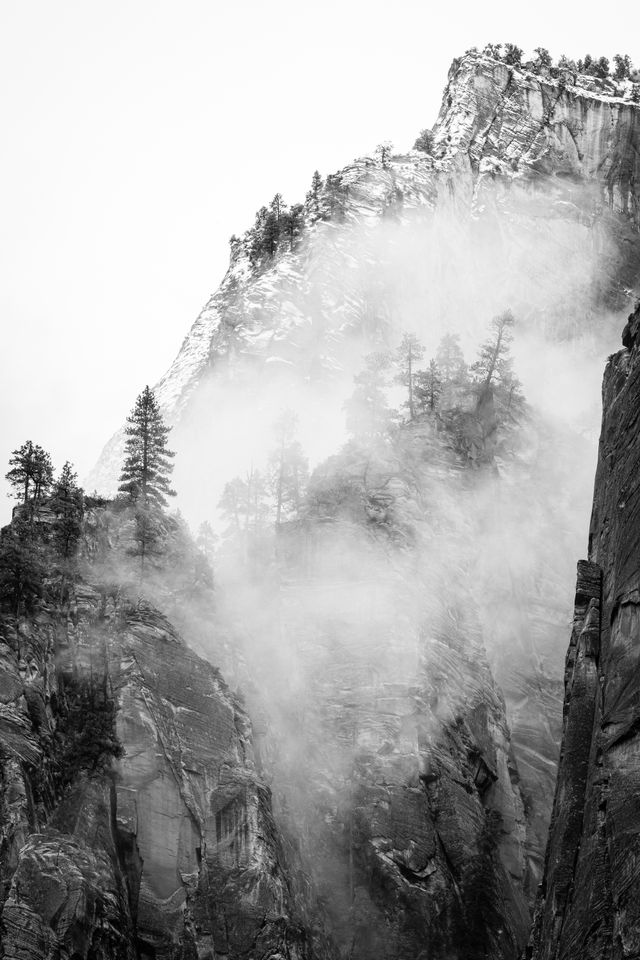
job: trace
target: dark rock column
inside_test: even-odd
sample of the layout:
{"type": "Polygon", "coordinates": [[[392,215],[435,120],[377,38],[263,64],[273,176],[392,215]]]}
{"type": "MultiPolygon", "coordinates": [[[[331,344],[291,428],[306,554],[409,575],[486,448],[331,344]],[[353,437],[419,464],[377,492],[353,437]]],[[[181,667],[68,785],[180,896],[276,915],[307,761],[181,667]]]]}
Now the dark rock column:
{"type": "Polygon", "coordinates": [[[589,542],[590,561],[579,564],[576,616],[567,661],[563,744],[543,881],[529,954],[535,960],[629,960],[640,956],[640,336],[640,307],[631,317],[623,333],[624,349],[609,359],[603,385],[603,418],[589,542]]]}
{"type": "Polygon", "coordinates": [[[574,870],[580,847],[598,689],[597,659],[599,654],[602,575],[600,567],[588,561],[579,561],[573,626],[565,667],[565,702],[563,714],[563,738],[542,888],[543,908],[537,915],[534,936],[538,953],[542,957],[555,956],[555,952],[546,951],[544,944],[549,947],[560,939],[574,887],[574,870]]]}

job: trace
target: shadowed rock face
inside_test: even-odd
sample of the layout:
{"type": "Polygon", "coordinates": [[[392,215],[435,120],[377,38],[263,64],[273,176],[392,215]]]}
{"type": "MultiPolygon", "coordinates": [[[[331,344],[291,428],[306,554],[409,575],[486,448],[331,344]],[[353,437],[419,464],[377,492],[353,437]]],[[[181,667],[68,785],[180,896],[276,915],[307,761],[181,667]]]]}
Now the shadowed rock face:
{"type": "MultiPolygon", "coordinates": [[[[413,151],[382,164],[364,157],[336,175],[344,202],[340,217],[306,221],[300,245],[255,268],[239,244],[221,287],[209,300],[157,390],[178,454],[176,485],[193,504],[220,481],[219,456],[242,421],[267,434],[270,393],[285,385],[288,405],[334,400],[355,350],[373,349],[398,335],[389,318],[410,315],[413,301],[433,317],[490,316],[509,303],[530,329],[548,331],[551,337],[602,336],[603,310],[619,310],[638,276],[638,110],[606,84],[544,80],[472,53],[453,64],[429,155],[413,151]]],[[[487,602],[472,560],[463,573],[452,563],[450,578],[472,610],[493,604],[503,612],[498,628],[490,622],[485,639],[479,618],[452,626],[447,619],[455,604],[441,583],[424,586],[438,601],[423,619],[425,638],[407,632],[401,642],[414,648],[405,658],[389,656],[396,628],[382,622],[371,659],[358,659],[357,616],[335,616],[331,594],[311,624],[294,609],[308,603],[308,585],[272,590],[264,605],[283,602],[278,626],[299,640],[314,684],[304,691],[305,722],[293,710],[284,725],[300,732],[299,753],[284,757],[289,745],[273,717],[280,705],[250,695],[252,716],[271,714],[276,731],[260,744],[273,783],[278,815],[309,856],[338,940],[355,959],[433,956],[517,955],[526,927],[526,901],[541,872],[559,737],[562,640],[568,577],[563,559],[547,550],[565,535],[573,505],[562,499],[566,484],[549,482],[554,445],[531,423],[528,440],[538,466],[510,471],[510,484],[495,487],[496,515],[487,518],[499,530],[509,487],[527,484],[541,492],[531,512],[548,518],[522,550],[545,559],[538,569],[512,569],[498,539],[490,552],[495,569],[487,602]],[[465,915],[464,903],[479,902],[481,918],[465,915]]],[[[119,798],[124,833],[139,836],[154,864],[155,885],[140,885],[142,905],[176,896],[163,850],[165,826],[185,800],[177,784],[168,789],[165,811],[148,772],[152,752],[145,736],[167,719],[158,708],[152,720],[135,722],[128,733],[141,753],[126,769],[154,815],[135,833],[124,790],[119,798]]],[[[577,635],[569,683],[591,691],[594,654],[584,654],[595,614],[587,609],[588,632],[577,635]]],[[[121,433],[107,447],[88,485],[108,491],[121,458],[121,433]]],[[[180,835],[168,831],[166,845],[188,879],[193,817],[189,816],[180,835]]],[[[568,822],[575,823],[584,770],[572,774],[568,822]]],[[[402,485],[391,489],[383,476],[380,501],[412,501],[402,485]]],[[[256,662],[236,679],[244,688],[265,686],[256,662]]],[[[387,569],[363,601],[372,608],[391,580],[387,569]]],[[[319,535],[335,541],[328,555],[341,553],[340,523],[319,535]]],[[[420,514],[432,494],[428,483],[409,507],[420,514]]],[[[357,592],[347,575],[338,589],[357,603],[357,592]]],[[[323,594],[322,574],[313,573],[311,588],[323,594]]],[[[130,675],[135,703],[139,680],[135,664],[130,675]]],[[[235,800],[223,822],[236,822],[235,800]]],[[[291,663],[282,663],[282,677],[289,682],[291,663]]],[[[450,462],[440,472],[453,484],[450,462]]],[[[368,519],[387,509],[376,502],[368,519]]]]}
{"type": "Polygon", "coordinates": [[[3,647],[0,692],[3,725],[0,827],[2,842],[2,957],[28,960],[69,956],[90,960],[129,958],[308,957],[313,953],[303,917],[295,901],[293,871],[286,866],[282,844],[271,816],[269,793],[255,771],[249,721],[215,669],[188,650],[166,619],[150,606],[79,584],[63,608],[43,610],[34,621],[24,621],[3,647]],[[75,727],[68,721],[80,690],[83,698],[75,727]],[[87,724],[92,736],[82,735],[87,724]]]}
{"type": "Polygon", "coordinates": [[[636,311],[623,331],[624,349],[611,358],[605,373],[603,392],[603,419],[590,534],[590,561],[579,563],[574,627],[567,662],[563,744],[543,884],[530,953],[533,958],[592,958],[618,960],[639,955],[640,949],[640,844],[637,831],[640,820],[640,687],[638,681],[640,662],[640,556],[638,540],[640,529],[640,431],[637,424],[640,407],[640,310],[636,311]]]}

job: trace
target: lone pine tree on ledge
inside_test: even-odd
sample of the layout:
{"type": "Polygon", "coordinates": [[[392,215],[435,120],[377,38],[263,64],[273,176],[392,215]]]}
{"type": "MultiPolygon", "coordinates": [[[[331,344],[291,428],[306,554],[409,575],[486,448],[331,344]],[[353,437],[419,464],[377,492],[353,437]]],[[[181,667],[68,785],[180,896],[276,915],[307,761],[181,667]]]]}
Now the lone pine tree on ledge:
{"type": "Polygon", "coordinates": [[[130,552],[140,557],[140,577],[144,578],[145,560],[151,553],[156,552],[162,540],[162,509],[167,503],[167,498],[176,495],[170,484],[174,453],[167,448],[167,437],[170,429],[165,425],[153,392],[147,385],[137,399],[134,407],[127,420],[124,462],[120,478],[119,491],[129,497],[135,508],[135,546],[130,552]]]}
{"type": "Polygon", "coordinates": [[[166,447],[169,430],[165,425],[153,392],[147,385],[137,399],[131,414],[127,419],[125,450],[125,458],[121,475],[119,489],[122,493],[129,494],[130,498],[144,508],[151,506],[164,507],[167,503],[167,498],[177,494],[170,487],[170,477],[173,467],[171,459],[176,455],[166,447]]]}

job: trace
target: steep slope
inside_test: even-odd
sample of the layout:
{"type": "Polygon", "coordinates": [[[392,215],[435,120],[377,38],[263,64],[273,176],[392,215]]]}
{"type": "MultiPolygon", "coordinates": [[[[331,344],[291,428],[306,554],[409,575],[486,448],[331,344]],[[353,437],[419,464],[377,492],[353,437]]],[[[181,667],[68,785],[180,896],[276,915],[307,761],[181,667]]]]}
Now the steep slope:
{"type": "Polygon", "coordinates": [[[640,597],[640,566],[638,548],[640,434],[638,416],[640,397],[640,307],[630,318],[623,335],[624,349],[611,357],[605,372],[603,391],[603,418],[589,542],[589,560],[579,563],[574,626],[567,658],[563,744],[540,902],[530,953],[534,958],[595,958],[607,960],[637,956],[640,950],[640,851],[638,843],[639,797],[638,735],[640,711],[638,672],[640,649],[638,631],[638,604],[640,597]]]}
{"type": "MultiPolygon", "coordinates": [[[[267,269],[255,270],[242,243],[235,246],[228,273],[194,324],[172,366],[156,388],[168,421],[177,424],[207,369],[246,355],[257,363],[296,364],[301,379],[327,369],[348,332],[376,336],[380,303],[372,302],[385,287],[384,252],[368,231],[355,229],[364,222],[370,228],[390,213],[406,227],[426,218],[436,232],[439,250],[425,249],[427,273],[437,267],[439,289],[426,295],[425,304],[451,312],[451,278],[479,257],[486,282],[461,294],[455,308],[473,300],[478,310],[494,309],[486,289],[495,283],[501,291],[497,303],[532,304],[536,321],[558,326],[565,310],[564,325],[570,331],[573,317],[583,325],[598,306],[597,322],[601,323],[603,307],[624,308],[623,289],[635,285],[638,244],[640,161],[640,109],[610,82],[566,74],[559,79],[542,78],[476,53],[453,62],[435,130],[432,156],[416,151],[381,163],[365,157],[337,173],[339,203],[324,196],[325,213],[320,222],[307,211],[302,242],[294,252],[279,253],[267,269]],[[483,242],[491,245],[491,256],[485,263],[480,247],[483,242]],[[382,258],[383,273],[375,277],[374,263],[382,258]],[[354,278],[343,277],[346,264],[354,278]],[[491,261],[504,258],[499,270],[491,261]],[[519,289],[524,274],[528,289],[519,289]]],[[[114,481],[121,448],[119,435],[110,442],[88,483],[108,492],[114,481]]]]}
{"type": "MultiPolygon", "coordinates": [[[[549,641],[527,622],[527,597],[512,596],[506,572],[491,559],[501,544],[497,520],[518,507],[514,522],[526,554],[528,513],[548,510],[548,491],[538,491],[539,501],[493,503],[503,483],[526,484],[529,466],[521,454],[502,464],[500,477],[488,466],[473,471],[427,415],[401,428],[394,441],[374,450],[349,447],[315,471],[306,518],[277,528],[275,563],[263,558],[252,575],[242,566],[236,583],[220,563],[222,619],[239,655],[234,677],[247,694],[248,710],[257,721],[259,754],[272,779],[276,817],[299,842],[303,864],[313,877],[339,948],[361,958],[429,957],[518,956],[529,928],[529,906],[540,878],[559,735],[561,685],[545,670],[541,655],[549,641]],[[496,676],[512,699],[510,715],[496,676]]],[[[521,586],[546,591],[545,621],[538,613],[538,630],[549,627],[551,603],[557,601],[556,572],[546,560],[519,572],[521,586]]],[[[547,537],[552,538],[556,514],[547,518],[547,537]]],[[[549,490],[563,482],[557,472],[549,478],[549,490]]]]}
{"type": "MultiPolygon", "coordinates": [[[[489,318],[509,306],[517,316],[516,369],[534,409],[513,443],[517,449],[456,458],[426,421],[407,430],[402,448],[357,464],[325,462],[327,484],[353,491],[348,515],[315,514],[290,536],[288,557],[264,558],[253,583],[229,592],[230,679],[246,691],[252,716],[261,718],[260,756],[273,785],[278,821],[288,826],[322,892],[340,948],[371,957],[418,956],[426,939],[434,957],[461,950],[473,922],[461,891],[477,871],[488,898],[475,947],[505,958],[517,955],[526,925],[526,906],[541,875],[560,731],[561,664],[568,586],[588,505],[594,418],[588,382],[606,354],[638,274],[638,107],[610,83],[568,76],[539,77],[472,52],[452,65],[430,152],[357,160],[326,183],[316,201],[307,203],[300,238],[256,259],[250,237],[234,243],[229,271],[186,338],[177,359],[157,387],[177,454],[176,486],[191,517],[213,517],[224,481],[267,458],[271,423],[283,404],[299,412],[302,440],[316,464],[335,452],[344,438],[343,403],[364,353],[395,345],[404,329],[414,331],[432,350],[445,330],[458,332],[467,350],[475,348],[489,318]],[[306,567],[304,544],[312,544],[314,560],[306,567]],[[441,823],[452,804],[461,816],[441,823]],[[483,762],[485,792],[475,781],[483,762]]],[[[112,489],[121,455],[122,434],[112,439],[88,485],[112,489]]]]}
{"type": "Polygon", "coordinates": [[[0,823],[2,880],[1,955],[9,960],[71,956],[91,960],[103,958],[272,957],[300,958],[326,955],[314,950],[303,896],[295,890],[295,864],[286,860],[282,839],[273,822],[269,792],[255,768],[249,719],[216,670],[189,650],[161,613],[143,601],[132,601],[116,586],[76,582],[56,601],[56,583],[50,584],[48,601],[30,617],[3,617],[0,682],[2,742],[0,823]]]}

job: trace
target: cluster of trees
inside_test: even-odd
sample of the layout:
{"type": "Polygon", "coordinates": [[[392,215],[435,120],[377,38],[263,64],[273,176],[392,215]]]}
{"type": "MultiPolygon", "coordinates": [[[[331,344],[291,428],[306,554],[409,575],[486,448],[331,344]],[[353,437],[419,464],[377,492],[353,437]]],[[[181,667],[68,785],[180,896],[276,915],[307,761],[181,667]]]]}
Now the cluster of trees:
{"type": "Polygon", "coordinates": [[[355,377],[355,391],[346,404],[347,428],[353,437],[371,440],[383,438],[400,418],[400,413],[389,406],[388,393],[391,381],[399,384],[407,391],[401,407],[410,421],[420,416],[438,417],[441,412],[478,406],[490,395],[494,402],[497,417],[500,422],[516,419],[524,404],[520,383],[514,374],[511,347],[515,318],[509,309],[491,320],[490,336],[481,344],[476,360],[468,367],[457,335],[448,333],[441,340],[435,356],[424,365],[425,348],[414,334],[405,333],[395,353],[383,352],[373,353],[366,358],[364,370],[355,377]]]}
{"type": "MultiPolygon", "coordinates": [[[[547,48],[535,47],[533,59],[523,62],[523,50],[516,45],[511,43],[499,44],[486,44],[482,52],[486,55],[510,65],[525,68],[539,74],[547,74],[557,78],[567,71],[573,73],[605,79],[611,78],[618,81],[631,80],[635,82],[640,80],[640,74],[635,70],[628,54],[615,54],[612,62],[605,56],[593,57],[590,53],[575,61],[563,54],[555,62],[547,48]]],[[[478,52],[475,47],[470,52],[478,52]]]]}
{"type": "Polygon", "coordinates": [[[297,518],[305,495],[309,474],[308,462],[297,436],[297,416],[288,409],[280,415],[274,425],[274,445],[263,473],[252,466],[244,477],[235,477],[225,485],[219,504],[219,509],[226,523],[225,540],[235,548],[240,548],[248,560],[248,551],[270,530],[274,523],[277,528],[283,523],[297,518]]]}
{"type": "Polygon", "coordinates": [[[298,204],[288,207],[280,193],[276,193],[269,205],[261,207],[256,214],[254,225],[245,233],[242,240],[233,234],[230,240],[233,255],[241,245],[252,263],[256,265],[266,258],[272,258],[278,249],[294,249],[301,235],[304,223],[304,205],[298,204]]]}
{"type": "Polygon", "coordinates": [[[84,497],[71,464],[67,461],[56,478],[50,456],[40,445],[27,441],[12,452],[6,477],[19,504],[15,509],[12,523],[3,529],[0,538],[0,604],[16,618],[31,611],[35,602],[43,595],[46,578],[58,573],[64,578],[73,567],[81,533],[84,510],[84,497]],[[43,536],[43,525],[47,532],[43,536]]]}
{"type": "MultiPolygon", "coordinates": [[[[66,462],[56,478],[50,456],[41,446],[28,441],[12,452],[6,477],[19,504],[14,510],[13,522],[3,529],[0,538],[0,605],[15,617],[30,613],[36,601],[44,596],[46,583],[75,575],[86,504],[93,502],[78,485],[76,471],[66,462]]],[[[181,553],[180,564],[184,567],[186,545],[191,544],[191,580],[212,583],[210,560],[215,537],[209,524],[202,524],[195,546],[180,516],[169,517],[166,512],[168,500],[176,495],[170,484],[174,455],[167,445],[169,430],[165,425],[153,392],[147,386],[139,396],[127,421],[124,459],[119,480],[119,494],[111,510],[126,511],[133,522],[132,546],[127,552],[139,560],[140,578],[144,579],[145,565],[151,557],[175,558],[181,553]]]]}
{"type": "Polygon", "coordinates": [[[280,193],[276,194],[268,206],[261,207],[256,214],[254,225],[240,238],[234,234],[230,239],[232,256],[241,250],[248,256],[253,266],[257,266],[271,259],[278,251],[295,249],[303,234],[305,223],[312,223],[318,220],[334,219],[341,220],[344,216],[348,187],[343,184],[339,175],[328,175],[325,181],[317,169],[313,175],[310,187],[303,204],[299,203],[288,206],[280,193]]]}
{"type": "MultiPolygon", "coordinates": [[[[520,382],[514,374],[511,348],[515,318],[508,309],[491,320],[490,330],[472,363],[467,363],[457,334],[448,333],[442,338],[434,356],[425,362],[425,347],[414,334],[405,333],[396,351],[377,351],[366,356],[362,371],[355,376],[353,393],[345,403],[346,427],[357,449],[374,448],[395,435],[400,423],[425,418],[449,433],[454,444],[463,417],[478,417],[489,403],[492,426],[516,424],[525,406],[520,382]],[[399,409],[393,408],[390,398],[400,387],[404,396],[399,409]]],[[[253,467],[243,476],[236,476],[225,485],[218,507],[225,522],[223,548],[236,554],[248,569],[268,561],[273,549],[273,535],[284,523],[304,517],[312,507],[315,492],[309,485],[308,461],[296,436],[296,416],[286,411],[274,425],[274,445],[265,471],[253,467]]]]}

